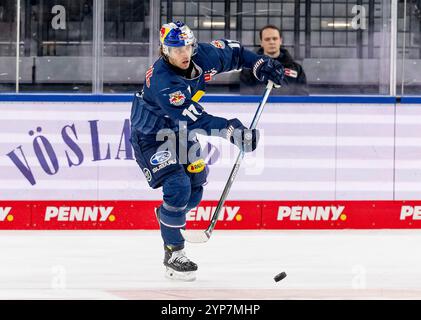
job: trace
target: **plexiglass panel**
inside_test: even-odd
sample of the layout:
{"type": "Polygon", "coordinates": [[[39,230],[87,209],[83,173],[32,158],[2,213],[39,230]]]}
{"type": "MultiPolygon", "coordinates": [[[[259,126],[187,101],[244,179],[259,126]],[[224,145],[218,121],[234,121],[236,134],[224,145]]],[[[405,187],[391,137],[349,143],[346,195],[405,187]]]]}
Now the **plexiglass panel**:
{"type": "Polygon", "coordinates": [[[29,76],[22,74],[22,81],[20,85],[20,91],[31,92],[45,91],[52,92],[92,92],[93,49],[93,0],[44,0],[42,1],[21,1],[22,5],[21,21],[23,48],[21,52],[21,71],[28,70],[29,76]]]}
{"type": "MultiPolygon", "coordinates": [[[[208,42],[220,38],[239,40],[246,49],[268,54],[259,31],[269,24],[281,29],[281,57],[301,67],[300,81],[286,89],[273,90],[273,94],[284,95],[350,94],[355,95],[367,94],[384,95],[393,94],[396,83],[396,95],[412,95],[421,93],[421,0],[300,0],[236,0],[230,1],[222,0],[192,1],[178,0],[63,0],[21,1],[20,17],[16,15],[16,0],[3,0],[0,5],[0,92],[14,92],[17,68],[19,72],[19,92],[31,92],[48,91],[57,92],[132,93],[142,86],[146,69],[157,57],[159,46],[159,29],[161,24],[169,21],[182,20],[192,28],[199,42],[208,42]],[[16,67],[16,33],[18,17],[20,21],[20,34],[19,63],[16,67]],[[396,3],[397,9],[394,14],[392,3],[396,3]]],[[[208,86],[208,92],[215,93],[262,94],[261,86],[250,85],[248,80],[253,79],[248,73],[233,72],[219,75],[208,86]]]]}
{"type": "Polygon", "coordinates": [[[396,90],[397,94],[402,96],[407,95],[421,95],[421,0],[409,1],[405,0],[399,2],[398,13],[398,31],[397,70],[397,86],[396,90]]]}
{"type": "Polygon", "coordinates": [[[17,39],[16,34],[17,30],[16,9],[16,0],[3,0],[0,4],[0,92],[15,92],[16,88],[16,43],[17,39]]]}

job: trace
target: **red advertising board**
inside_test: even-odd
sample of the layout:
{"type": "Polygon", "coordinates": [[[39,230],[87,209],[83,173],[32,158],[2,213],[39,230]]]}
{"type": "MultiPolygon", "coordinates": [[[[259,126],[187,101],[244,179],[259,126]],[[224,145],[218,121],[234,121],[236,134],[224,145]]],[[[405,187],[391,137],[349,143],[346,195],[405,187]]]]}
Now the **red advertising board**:
{"type": "Polygon", "coordinates": [[[421,201],[264,201],[262,208],[262,228],[267,229],[358,229],[411,228],[421,228],[421,201]]]}
{"type": "MultiPolygon", "coordinates": [[[[421,228],[421,201],[227,201],[220,214],[216,229],[368,229],[388,229],[421,228]]],[[[56,229],[155,229],[159,228],[154,211],[161,203],[160,201],[58,201],[0,201],[0,229],[56,229]]],[[[192,209],[186,216],[188,229],[206,229],[217,205],[217,201],[202,201],[199,207],[192,209]]]]}
{"type": "MultiPolygon", "coordinates": [[[[217,225],[217,229],[260,229],[261,225],[261,206],[259,201],[226,201],[220,213],[217,225]]],[[[198,207],[191,210],[186,216],[187,222],[187,228],[196,229],[206,229],[209,225],[210,219],[217,207],[218,201],[202,201],[198,207]]]]}
{"type": "Polygon", "coordinates": [[[31,229],[31,202],[16,202],[0,201],[0,229],[31,229]]]}
{"type": "Polygon", "coordinates": [[[127,201],[36,201],[32,203],[32,227],[36,229],[157,229],[158,225],[154,213],[154,208],[160,205],[160,201],[145,201],[140,203],[127,201]]]}

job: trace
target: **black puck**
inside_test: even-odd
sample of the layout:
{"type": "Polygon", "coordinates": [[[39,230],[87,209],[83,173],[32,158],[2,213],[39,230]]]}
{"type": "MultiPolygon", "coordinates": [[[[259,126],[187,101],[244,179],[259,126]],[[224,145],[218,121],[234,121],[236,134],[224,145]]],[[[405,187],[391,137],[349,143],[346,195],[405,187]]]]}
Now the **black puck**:
{"type": "Polygon", "coordinates": [[[287,276],[285,272],[282,272],[278,274],[274,277],[274,279],[277,283],[278,282],[283,279],[287,276]]]}

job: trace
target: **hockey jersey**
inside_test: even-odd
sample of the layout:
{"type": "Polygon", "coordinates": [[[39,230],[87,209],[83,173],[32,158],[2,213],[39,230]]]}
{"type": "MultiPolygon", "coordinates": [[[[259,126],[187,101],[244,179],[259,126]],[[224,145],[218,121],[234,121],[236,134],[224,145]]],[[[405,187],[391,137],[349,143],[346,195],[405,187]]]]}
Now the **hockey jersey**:
{"type": "Polygon", "coordinates": [[[135,94],[133,101],[131,113],[131,123],[132,131],[136,130],[141,139],[154,139],[160,129],[170,129],[177,132],[181,126],[189,131],[195,129],[203,129],[210,135],[212,129],[223,129],[227,127],[227,120],[207,113],[199,103],[206,90],[206,83],[219,73],[242,69],[241,67],[252,68],[255,62],[261,57],[255,53],[245,49],[236,41],[222,39],[224,40],[215,40],[210,43],[199,43],[195,53],[192,57],[192,61],[199,72],[195,78],[189,79],[177,74],[163,58],[159,58],[146,72],[143,90],[135,94]]]}

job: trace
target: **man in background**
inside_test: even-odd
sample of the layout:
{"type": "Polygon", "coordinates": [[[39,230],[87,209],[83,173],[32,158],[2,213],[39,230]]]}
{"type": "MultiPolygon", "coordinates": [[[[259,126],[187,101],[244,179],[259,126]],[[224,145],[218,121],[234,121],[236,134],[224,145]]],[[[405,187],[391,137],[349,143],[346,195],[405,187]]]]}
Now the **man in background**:
{"type": "MultiPolygon", "coordinates": [[[[283,48],[282,45],[283,41],[281,32],[279,28],[273,25],[267,25],[260,30],[261,47],[256,53],[260,55],[266,55],[280,62],[285,67],[285,78],[289,85],[275,90],[276,94],[287,95],[308,95],[306,75],[301,65],[294,61],[287,49],[283,48]]],[[[251,69],[243,68],[240,75],[241,89],[241,93],[257,94],[261,93],[263,89],[258,84],[258,80],[254,77],[251,69]]]]}
{"type": "Polygon", "coordinates": [[[415,5],[415,14],[418,18],[419,19],[421,20],[421,0],[416,0],[415,5]]]}

